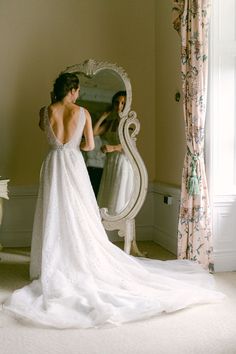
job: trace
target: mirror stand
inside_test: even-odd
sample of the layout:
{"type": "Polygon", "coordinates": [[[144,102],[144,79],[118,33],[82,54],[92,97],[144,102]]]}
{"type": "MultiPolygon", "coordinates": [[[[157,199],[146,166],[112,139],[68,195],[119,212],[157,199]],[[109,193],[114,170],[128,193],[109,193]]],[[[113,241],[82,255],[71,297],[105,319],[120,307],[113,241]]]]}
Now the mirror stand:
{"type": "Polygon", "coordinates": [[[118,215],[109,215],[107,208],[101,208],[101,214],[104,226],[108,230],[119,230],[117,234],[121,237],[124,237],[124,251],[129,254],[131,253],[136,256],[144,257],[147,256],[147,252],[141,252],[138,247],[136,241],[135,219],[143,204],[146,197],[148,185],[148,177],[146,168],[136,146],[136,138],[140,130],[140,123],[135,112],[130,110],[127,115],[122,118],[119,125],[119,135],[122,146],[132,166],[134,173],[134,186],[130,200],[123,211],[118,215]],[[130,133],[131,129],[133,133],[130,133]]]}

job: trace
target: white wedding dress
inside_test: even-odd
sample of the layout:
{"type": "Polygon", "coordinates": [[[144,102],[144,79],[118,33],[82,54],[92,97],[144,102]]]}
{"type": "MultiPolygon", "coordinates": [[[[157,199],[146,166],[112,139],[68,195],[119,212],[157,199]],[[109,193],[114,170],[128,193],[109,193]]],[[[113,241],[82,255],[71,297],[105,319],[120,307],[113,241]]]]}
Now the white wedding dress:
{"type": "MultiPolygon", "coordinates": [[[[106,154],[106,158],[98,194],[97,201],[100,208],[107,208],[109,214],[114,215],[120,214],[130,200],[133,190],[134,179],[133,170],[130,162],[128,158],[124,152],[115,151],[106,154]]],[[[112,129],[112,124],[108,130],[102,137],[107,141],[107,144],[114,145],[120,144],[118,129],[114,131],[112,129]]]]}
{"type": "Polygon", "coordinates": [[[45,130],[51,149],[42,166],[40,177],[40,185],[33,231],[30,273],[33,280],[30,284],[14,292],[3,304],[3,310],[17,318],[35,325],[59,328],[84,328],[117,325],[126,322],[149,318],[163,312],[172,312],[194,304],[209,303],[221,300],[224,295],[214,290],[214,282],[212,277],[198,265],[187,260],[161,261],[135,257],[128,255],[109,241],[102,224],[99,212],[82,154],[79,148],[85,122],[85,113],[81,107],[77,127],[71,140],[63,145],[58,141],[53,132],[45,108],[45,130]]]}

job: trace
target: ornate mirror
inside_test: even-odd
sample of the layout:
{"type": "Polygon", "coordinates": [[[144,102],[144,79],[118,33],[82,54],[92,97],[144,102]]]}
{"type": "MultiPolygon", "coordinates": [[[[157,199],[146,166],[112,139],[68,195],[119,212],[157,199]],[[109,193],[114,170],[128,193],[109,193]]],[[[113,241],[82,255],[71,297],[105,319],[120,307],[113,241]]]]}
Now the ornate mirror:
{"type": "Polygon", "coordinates": [[[130,254],[132,246],[132,252],[143,257],[143,255],[138,249],[135,236],[135,218],[141,207],[146,197],[148,180],[147,172],[145,166],[136,146],[136,141],[140,128],[140,124],[135,112],[131,110],[132,94],[130,81],[125,71],[116,65],[106,62],[100,62],[90,59],[85,62],[68,67],[64,72],[77,73],[80,80],[80,96],[77,103],[88,110],[92,118],[94,128],[95,140],[95,149],[93,152],[84,154],[85,162],[89,171],[91,180],[100,210],[103,223],[106,230],[118,230],[118,235],[124,238],[124,251],[130,254]],[[92,172],[96,173],[100,168],[99,175],[94,181],[92,172]],[[95,166],[91,166],[93,161],[95,166]]]}

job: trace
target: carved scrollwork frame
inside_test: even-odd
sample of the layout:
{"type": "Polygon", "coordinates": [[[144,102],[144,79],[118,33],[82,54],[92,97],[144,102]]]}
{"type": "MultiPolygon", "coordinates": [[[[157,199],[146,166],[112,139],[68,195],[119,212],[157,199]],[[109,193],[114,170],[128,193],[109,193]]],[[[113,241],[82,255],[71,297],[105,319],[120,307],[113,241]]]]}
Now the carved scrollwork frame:
{"type": "MultiPolygon", "coordinates": [[[[123,210],[118,215],[110,215],[105,207],[101,209],[101,214],[104,226],[108,230],[119,230],[118,232],[119,236],[124,237],[126,245],[125,249],[127,253],[130,253],[130,246],[133,241],[135,242],[135,235],[134,222],[135,218],[142,206],[146,196],[148,184],[148,177],[146,168],[136,146],[136,140],[140,130],[140,123],[135,112],[131,110],[132,94],[131,84],[127,74],[123,68],[114,64],[107,62],[98,62],[92,59],[89,59],[80,64],[67,67],[63,72],[76,73],[82,73],[88,77],[92,77],[102,70],[111,70],[119,75],[124,84],[127,96],[125,108],[120,114],[121,119],[119,125],[118,131],[121,145],[132,166],[134,174],[134,186],[131,198],[123,210]]],[[[138,250],[137,253],[141,253],[138,250]]]]}

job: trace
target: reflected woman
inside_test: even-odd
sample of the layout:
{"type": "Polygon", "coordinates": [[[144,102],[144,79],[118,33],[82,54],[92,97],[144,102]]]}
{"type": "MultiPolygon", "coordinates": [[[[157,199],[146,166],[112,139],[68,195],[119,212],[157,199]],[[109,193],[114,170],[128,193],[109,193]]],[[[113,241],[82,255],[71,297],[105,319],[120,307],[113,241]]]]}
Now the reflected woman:
{"type": "Polygon", "coordinates": [[[106,154],[106,159],[97,200],[100,208],[104,207],[108,209],[109,214],[114,215],[119,214],[125,207],[130,200],[133,188],[133,181],[134,179],[132,167],[128,159],[123,150],[119,139],[118,128],[120,120],[120,114],[124,109],[126,101],[126,91],[119,91],[113,96],[111,110],[103,114],[95,125],[94,128],[94,136],[99,135],[109,143],[107,143],[101,147],[102,151],[106,154]]]}

